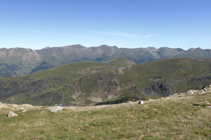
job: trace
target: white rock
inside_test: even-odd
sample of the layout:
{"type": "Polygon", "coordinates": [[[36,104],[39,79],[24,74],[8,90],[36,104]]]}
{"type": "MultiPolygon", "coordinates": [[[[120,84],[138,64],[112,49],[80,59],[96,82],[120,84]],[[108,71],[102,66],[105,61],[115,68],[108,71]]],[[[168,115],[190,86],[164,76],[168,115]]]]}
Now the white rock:
{"type": "Polygon", "coordinates": [[[51,112],[55,112],[60,111],[64,108],[61,106],[55,106],[53,107],[49,107],[48,110],[50,110],[51,112]]]}
{"type": "Polygon", "coordinates": [[[27,110],[22,110],[22,112],[27,112],[27,110]]]}
{"type": "Polygon", "coordinates": [[[7,107],[4,103],[3,105],[0,101],[0,108],[7,108],[7,107]]]}
{"type": "Polygon", "coordinates": [[[149,107],[146,105],[142,106],[145,107],[149,107]]]}
{"type": "Polygon", "coordinates": [[[193,95],[195,93],[191,90],[190,89],[187,93],[187,95],[193,95]]]}
{"type": "Polygon", "coordinates": [[[144,104],[144,100],[143,102],[142,100],[137,103],[139,104],[144,104]]]}
{"type": "Polygon", "coordinates": [[[11,111],[9,111],[8,116],[9,117],[13,117],[18,116],[18,115],[11,111]]]}

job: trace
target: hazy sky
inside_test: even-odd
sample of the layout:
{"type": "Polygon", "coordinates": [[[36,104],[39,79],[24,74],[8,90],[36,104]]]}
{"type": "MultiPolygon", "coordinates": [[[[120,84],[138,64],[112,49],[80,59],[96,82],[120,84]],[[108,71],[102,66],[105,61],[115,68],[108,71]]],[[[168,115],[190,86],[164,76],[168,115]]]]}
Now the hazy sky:
{"type": "Polygon", "coordinates": [[[0,0],[0,48],[9,48],[20,47],[36,49],[40,49],[48,46],[52,47],[79,44],[86,46],[86,47],[97,46],[104,44],[121,47],[132,48],[136,48],[153,46],[157,48],[161,47],[180,48],[186,49],[200,47],[206,49],[211,49],[211,0],[0,0]]]}

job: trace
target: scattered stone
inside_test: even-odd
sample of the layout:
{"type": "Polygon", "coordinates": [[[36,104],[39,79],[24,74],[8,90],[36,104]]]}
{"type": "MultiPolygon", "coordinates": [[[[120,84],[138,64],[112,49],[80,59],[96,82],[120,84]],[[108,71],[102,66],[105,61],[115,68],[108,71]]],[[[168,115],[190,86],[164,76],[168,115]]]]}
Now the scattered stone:
{"type": "Polygon", "coordinates": [[[149,98],[149,101],[153,100],[149,98]]]}
{"type": "Polygon", "coordinates": [[[128,104],[131,104],[133,102],[131,101],[127,101],[128,104]]]}
{"type": "Polygon", "coordinates": [[[194,94],[193,90],[189,90],[187,93],[187,95],[193,95],[194,94]]]}
{"type": "Polygon", "coordinates": [[[13,117],[18,116],[18,115],[11,111],[9,111],[8,116],[9,117],[13,117]]]}
{"type": "Polygon", "coordinates": [[[207,104],[211,104],[207,101],[203,101],[207,104]]]}
{"type": "Polygon", "coordinates": [[[142,100],[137,103],[139,104],[144,104],[144,100],[143,102],[142,100]]]}
{"type": "Polygon", "coordinates": [[[209,86],[205,86],[200,89],[202,90],[190,90],[185,93],[176,93],[172,95],[169,95],[170,98],[174,98],[183,97],[187,95],[193,95],[200,94],[198,95],[209,93],[211,92],[211,85],[207,85],[209,86]]]}
{"type": "Polygon", "coordinates": [[[55,106],[64,106],[61,104],[55,104],[55,106]]]}
{"type": "Polygon", "coordinates": [[[200,103],[196,103],[193,105],[198,106],[200,105],[200,103]]]}
{"type": "Polygon", "coordinates": [[[27,110],[22,110],[22,112],[27,112],[27,110]]]}
{"type": "Polygon", "coordinates": [[[209,105],[210,103],[207,101],[203,101],[205,102],[199,102],[192,104],[195,106],[200,106],[205,107],[209,105]]]}
{"type": "Polygon", "coordinates": [[[50,112],[54,112],[61,111],[63,108],[63,106],[55,106],[53,107],[48,107],[48,110],[52,111],[50,112]]]}

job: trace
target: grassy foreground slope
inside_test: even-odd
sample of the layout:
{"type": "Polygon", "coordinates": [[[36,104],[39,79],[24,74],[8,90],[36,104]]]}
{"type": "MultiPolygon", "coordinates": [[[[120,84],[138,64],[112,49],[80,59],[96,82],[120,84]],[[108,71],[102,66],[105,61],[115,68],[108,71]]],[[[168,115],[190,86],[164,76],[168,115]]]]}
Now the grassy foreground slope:
{"type": "Polygon", "coordinates": [[[22,112],[21,106],[13,105],[6,105],[9,107],[0,109],[0,138],[13,140],[32,139],[40,140],[45,139],[56,139],[86,140],[97,139],[101,140],[106,139],[145,139],[149,140],[186,139],[200,139],[207,140],[211,139],[211,107],[194,106],[193,104],[197,102],[207,101],[211,103],[211,94],[209,93],[201,95],[195,95],[178,98],[171,98],[169,99],[165,98],[148,101],[145,101],[145,105],[139,105],[136,103],[113,105],[89,107],[66,107],[61,111],[54,113],[51,112],[44,107],[23,107],[29,111],[25,112],[22,112]],[[9,118],[6,116],[10,110],[19,115],[17,117],[9,118]]]}

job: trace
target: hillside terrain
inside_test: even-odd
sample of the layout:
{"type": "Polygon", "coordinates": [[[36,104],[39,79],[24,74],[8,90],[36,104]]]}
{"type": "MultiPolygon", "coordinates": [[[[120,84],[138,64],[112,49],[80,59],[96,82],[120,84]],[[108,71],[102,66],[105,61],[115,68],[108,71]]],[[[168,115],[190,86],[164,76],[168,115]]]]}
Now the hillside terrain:
{"type": "Polygon", "coordinates": [[[139,100],[141,99],[146,100],[150,98],[155,98],[166,97],[175,93],[185,92],[190,89],[202,89],[200,88],[211,83],[211,59],[185,58],[169,58],[135,65],[131,60],[123,59],[117,59],[106,61],[102,63],[89,61],[69,64],[67,65],[63,65],[46,70],[39,71],[31,75],[12,77],[0,77],[0,84],[1,88],[0,95],[0,102],[13,103],[19,104],[26,103],[34,105],[52,105],[56,104],[85,106],[83,105],[94,105],[103,102],[131,99],[139,100]]]}
{"type": "Polygon", "coordinates": [[[153,47],[143,48],[135,48],[131,49],[125,48],[119,48],[115,46],[111,46],[103,45],[96,47],[90,47],[88,48],[84,46],[77,44],[79,45],[72,45],[60,47],[47,47],[40,50],[36,50],[21,48],[14,48],[8,49],[4,48],[0,49],[0,76],[13,76],[31,74],[40,70],[48,69],[56,66],[78,62],[90,61],[101,62],[117,58],[122,58],[131,60],[135,63],[138,64],[165,58],[183,57],[198,58],[211,58],[211,49],[203,49],[199,48],[195,49],[191,48],[187,51],[179,48],[174,49],[170,48],[164,47],[157,49],[153,47]]]}
{"type": "Polygon", "coordinates": [[[25,104],[21,105],[9,104],[4,104],[0,103],[0,138],[3,139],[19,140],[28,139],[50,139],[54,140],[61,139],[84,139],[88,140],[95,139],[145,139],[153,140],[176,139],[200,139],[207,140],[211,139],[211,105],[210,107],[211,97],[210,89],[206,93],[200,94],[196,93],[191,95],[184,94],[178,97],[166,98],[162,98],[154,100],[144,101],[144,104],[139,104],[136,102],[130,102],[122,104],[84,107],[65,107],[60,111],[54,113],[47,109],[50,107],[34,106],[25,104]],[[17,114],[15,117],[7,117],[7,113],[11,111],[17,114]],[[205,103],[207,104],[198,105],[198,103],[205,103]]]}
{"type": "Polygon", "coordinates": [[[121,69],[127,67],[129,67],[135,63],[130,60],[122,59],[117,59],[113,60],[110,60],[103,63],[89,61],[69,64],[56,67],[47,70],[39,71],[33,74],[29,75],[13,77],[0,77],[0,99],[2,102],[19,103],[29,103],[39,105],[52,105],[58,103],[62,103],[66,105],[70,105],[74,104],[77,97],[77,91],[74,95],[70,95],[75,91],[69,91],[71,82],[75,80],[75,79],[79,79],[83,77],[83,76],[92,75],[96,73],[117,69],[121,69]]]}

